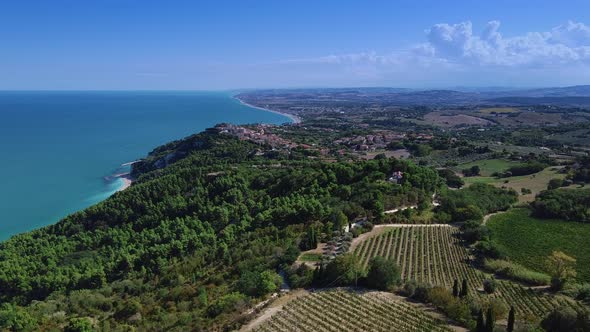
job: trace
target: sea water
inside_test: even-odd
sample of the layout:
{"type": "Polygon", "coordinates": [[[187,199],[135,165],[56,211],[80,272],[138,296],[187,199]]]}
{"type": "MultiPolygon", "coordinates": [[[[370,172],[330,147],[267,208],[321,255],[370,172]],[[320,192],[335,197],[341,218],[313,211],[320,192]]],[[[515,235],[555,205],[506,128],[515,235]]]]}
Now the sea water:
{"type": "Polygon", "coordinates": [[[51,224],[71,213],[85,208],[109,197],[123,185],[123,180],[111,175],[130,171],[124,164],[141,158],[157,146],[201,131],[218,123],[227,122],[236,124],[261,123],[279,124],[292,121],[285,116],[249,107],[232,98],[232,94],[227,92],[0,92],[0,241],[12,235],[51,224]]]}

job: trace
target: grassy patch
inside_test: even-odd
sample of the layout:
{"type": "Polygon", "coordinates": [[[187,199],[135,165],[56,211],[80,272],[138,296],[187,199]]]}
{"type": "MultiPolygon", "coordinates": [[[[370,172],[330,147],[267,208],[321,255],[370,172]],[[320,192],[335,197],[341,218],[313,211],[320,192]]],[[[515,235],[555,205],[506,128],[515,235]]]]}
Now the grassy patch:
{"type": "Polygon", "coordinates": [[[519,202],[528,202],[533,201],[535,196],[540,192],[547,189],[547,185],[551,179],[556,178],[564,179],[566,174],[561,174],[558,167],[547,167],[543,171],[530,175],[518,176],[503,178],[498,178],[486,176],[472,177],[467,177],[463,179],[467,185],[474,183],[484,183],[491,184],[498,187],[502,187],[511,188],[520,193],[522,188],[530,189],[532,193],[519,196],[519,202]]]}
{"type": "Polygon", "coordinates": [[[530,217],[528,209],[514,209],[504,213],[491,217],[488,225],[492,232],[492,239],[511,260],[535,271],[545,271],[544,263],[546,258],[553,250],[560,250],[577,259],[577,266],[578,280],[588,282],[590,281],[590,247],[587,242],[590,237],[590,225],[576,222],[550,219],[541,219],[530,217]]]}
{"type": "Polygon", "coordinates": [[[317,262],[321,260],[322,256],[322,254],[316,253],[303,253],[299,258],[301,261],[306,262],[317,262]]]}
{"type": "Polygon", "coordinates": [[[459,171],[463,169],[469,168],[476,165],[480,167],[480,175],[486,177],[491,176],[495,172],[502,172],[512,166],[516,165],[517,163],[502,159],[488,159],[484,160],[480,160],[459,165],[457,167],[459,171]]]}

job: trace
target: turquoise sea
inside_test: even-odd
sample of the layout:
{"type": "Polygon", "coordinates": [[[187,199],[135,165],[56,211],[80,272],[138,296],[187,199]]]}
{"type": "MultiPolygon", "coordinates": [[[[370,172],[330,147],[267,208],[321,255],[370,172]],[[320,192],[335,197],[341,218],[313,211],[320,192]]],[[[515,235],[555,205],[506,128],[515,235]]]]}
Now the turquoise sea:
{"type": "Polygon", "coordinates": [[[218,123],[227,122],[236,124],[255,123],[271,123],[278,124],[292,121],[287,117],[242,105],[227,92],[5,92],[0,93],[0,241],[12,235],[54,223],[66,215],[94,204],[112,195],[123,183],[122,179],[109,177],[114,174],[129,171],[129,166],[121,165],[141,158],[158,145],[199,132],[218,123]]]}

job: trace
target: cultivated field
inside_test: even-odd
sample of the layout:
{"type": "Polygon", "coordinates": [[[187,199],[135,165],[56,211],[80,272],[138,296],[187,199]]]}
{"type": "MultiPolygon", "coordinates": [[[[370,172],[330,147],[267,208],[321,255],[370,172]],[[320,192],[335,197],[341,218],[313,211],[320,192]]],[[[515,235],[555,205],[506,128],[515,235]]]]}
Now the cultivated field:
{"type": "Polygon", "coordinates": [[[488,120],[481,118],[469,115],[463,114],[448,114],[444,112],[432,112],[424,115],[424,123],[439,126],[446,127],[450,127],[466,125],[473,126],[487,126],[494,125],[494,123],[488,120]]]}
{"type": "Polygon", "coordinates": [[[578,280],[590,283],[590,246],[588,246],[590,237],[590,224],[585,224],[572,221],[541,219],[530,217],[528,209],[514,209],[504,213],[491,217],[487,225],[492,231],[492,238],[501,248],[511,260],[537,271],[543,271],[545,258],[554,250],[561,250],[577,259],[578,280]]]}
{"type": "Polygon", "coordinates": [[[481,291],[484,279],[488,276],[471,265],[472,258],[467,250],[460,242],[456,236],[459,231],[457,227],[446,225],[439,226],[410,226],[394,227],[375,236],[368,237],[356,246],[354,252],[360,259],[362,265],[367,266],[371,257],[380,256],[394,259],[400,268],[402,279],[406,281],[413,279],[418,281],[451,288],[455,279],[461,283],[465,278],[471,290],[470,295],[475,296],[484,301],[494,298],[501,300],[507,306],[514,305],[518,312],[537,317],[542,317],[554,308],[563,304],[576,308],[582,305],[563,297],[550,295],[541,290],[530,289],[517,283],[503,280],[498,281],[498,290],[494,293],[489,295],[481,291]]]}
{"type": "Polygon", "coordinates": [[[345,331],[453,331],[445,322],[427,313],[425,307],[410,303],[390,293],[376,292],[357,293],[344,290],[331,290],[329,291],[319,291],[293,300],[253,330],[258,331],[332,331],[336,332],[345,331]]]}

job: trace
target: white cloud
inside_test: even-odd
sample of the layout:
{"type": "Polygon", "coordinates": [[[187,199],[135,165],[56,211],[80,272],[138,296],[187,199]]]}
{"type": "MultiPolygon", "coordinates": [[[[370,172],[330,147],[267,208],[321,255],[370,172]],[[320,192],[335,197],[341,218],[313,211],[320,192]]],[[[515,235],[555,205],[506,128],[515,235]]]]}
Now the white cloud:
{"type": "Polygon", "coordinates": [[[388,53],[379,54],[371,51],[346,54],[335,54],[308,58],[287,60],[255,66],[256,77],[265,77],[273,84],[279,86],[313,85],[320,86],[381,85],[415,87],[441,87],[459,85],[533,86],[587,84],[590,76],[590,26],[570,21],[546,31],[530,32],[508,37],[502,34],[500,21],[491,21],[479,29],[474,29],[473,24],[467,21],[454,24],[442,23],[434,25],[425,31],[425,40],[404,49],[397,49],[388,53]]]}
{"type": "Polygon", "coordinates": [[[585,63],[590,62],[590,28],[582,23],[569,22],[554,28],[548,32],[530,32],[520,36],[505,38],[499,31],[500,21],[489,21],[480,35],[474,34],[471,22],[464,22],[457,24],[437,24],[427,31],[428,44],[433,49],[434,57],[462,62],[471,65],[523,66],[534,65],[550,65],[570,63],[585,63]]]}

